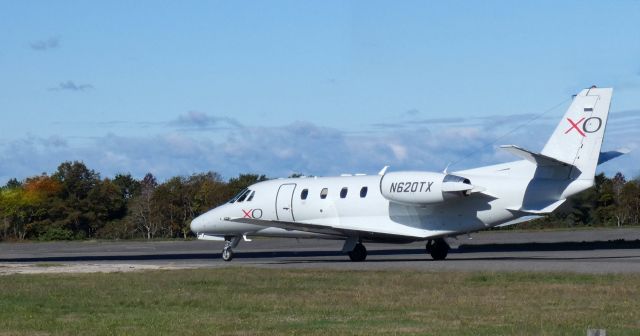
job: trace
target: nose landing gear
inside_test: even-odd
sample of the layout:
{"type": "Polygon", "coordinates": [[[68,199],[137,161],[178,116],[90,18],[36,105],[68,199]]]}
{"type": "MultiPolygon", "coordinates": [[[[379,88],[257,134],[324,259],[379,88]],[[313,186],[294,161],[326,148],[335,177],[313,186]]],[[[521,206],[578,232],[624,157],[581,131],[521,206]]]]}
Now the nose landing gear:
{"type": "Polygon", "coordinates": [[[230,261],[233,259],[234,255],[233,248],[237,247],[238,244],[242,236],[225,236],[225,244],[222,253],[222,259],[225,261],[230,261]]]}
{"type": "Polygon", "coordinates": [[[229,246],[230,247],[225,246],[223,249],[222,254],[222,259],[225,261],[231,261],[233,258],[234,253],[231,247],[229,246]]]}

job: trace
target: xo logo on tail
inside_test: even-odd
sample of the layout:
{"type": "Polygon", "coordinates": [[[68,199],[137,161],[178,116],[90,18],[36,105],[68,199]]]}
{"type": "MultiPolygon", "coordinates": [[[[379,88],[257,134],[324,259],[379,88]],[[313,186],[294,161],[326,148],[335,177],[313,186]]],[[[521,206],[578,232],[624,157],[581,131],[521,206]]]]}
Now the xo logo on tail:
{"type": "Polygon", "coordinates": [[[570,125],[570,128],[566,130],[564,134],[568,133],[575,129],[582,137],[586,137],[586,133],[593,133],[598,131],[602,127],[602,122],[601,118],[597,117],[593,117],[587,118],[583,117],[575,123],[571,118],[566,118],[570,125]]]}

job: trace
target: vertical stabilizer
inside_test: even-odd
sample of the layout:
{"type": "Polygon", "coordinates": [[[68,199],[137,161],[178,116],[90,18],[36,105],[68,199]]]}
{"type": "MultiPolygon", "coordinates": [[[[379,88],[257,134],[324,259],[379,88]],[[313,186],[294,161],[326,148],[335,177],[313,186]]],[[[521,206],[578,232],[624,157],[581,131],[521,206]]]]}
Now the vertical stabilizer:
{"type": "Polygon", "coordinates": [[[578,169],[573,169],[569,177],[573,179],[585,179],[590,180],[594,178],[609,112],[612,94],[612,88],[592,88],[581,91],[575,98],[551,137],[546,144],[541,154],[575,166],[578,169]]]}

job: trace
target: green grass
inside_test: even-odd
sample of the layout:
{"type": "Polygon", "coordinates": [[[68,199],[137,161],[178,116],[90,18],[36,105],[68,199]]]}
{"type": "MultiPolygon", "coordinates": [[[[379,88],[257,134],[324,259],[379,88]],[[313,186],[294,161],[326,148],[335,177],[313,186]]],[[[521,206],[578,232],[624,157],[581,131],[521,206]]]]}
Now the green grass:
{"type": "Polygon", "coordinates": [[[606,328],[609,335],[637,335],[640,328],[640,275],[601,275],[526,273],[463,273],[396,271],[281,270],[250,268],[225,268],[219,269],[100,274],[46,275],[13,275],[0,277],[0,335],[61,334],[207,335],[216,334],[250,335],[347,334],[371,335],[396,334],[471,335],[562,335],[566,334],[585,335],[587,328],[606,328]]]}

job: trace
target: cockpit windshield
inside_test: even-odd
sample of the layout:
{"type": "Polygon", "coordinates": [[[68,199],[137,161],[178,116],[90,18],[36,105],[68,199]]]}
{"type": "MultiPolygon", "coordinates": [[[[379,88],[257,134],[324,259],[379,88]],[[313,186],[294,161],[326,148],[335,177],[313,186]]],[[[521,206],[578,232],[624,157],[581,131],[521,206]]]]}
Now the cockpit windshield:
{"type": "Polygon", "coordinates": [[[248,190],[242,194],[237,200],[237,202],[242,202],[248,197],[251,192],[251,190],[248,190]]]}
{"type": "MultiPolygon", "coordinates": [[[[232,198],[231,199],[228,203],[233,203],[237,201],[243,196],[250,191],[246,188],[242,190],[232,198]]],[[[243,199],[244,201],[244,198],[243,199]]]]}
{"type": "Polygon", "coordinates": [[[242,190],[237,194],[230,200],[229,199],[228,203],[241,202],[245,201],[250,202],[254,198],[255,192],[247,188],[246,188],[242,190]]]}

